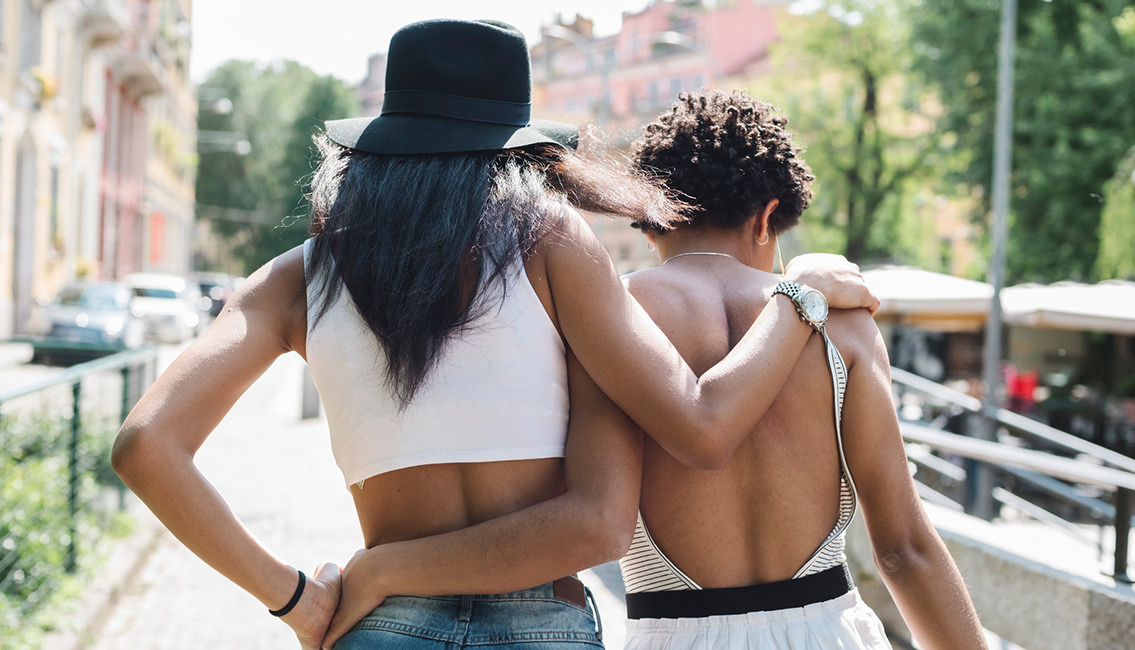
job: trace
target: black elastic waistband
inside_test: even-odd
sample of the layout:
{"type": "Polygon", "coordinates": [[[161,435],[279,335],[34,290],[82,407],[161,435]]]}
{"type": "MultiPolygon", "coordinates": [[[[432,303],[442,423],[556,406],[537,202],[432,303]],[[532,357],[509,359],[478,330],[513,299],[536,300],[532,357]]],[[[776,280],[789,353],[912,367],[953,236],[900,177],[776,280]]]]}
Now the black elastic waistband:
{"type": "Polygon", "coordinates": [[[838,598],[855,588],[845,563],[820,572],[795,579],[742,587],[673,591],[626,593],[627,615],[628,619],[657,618],[684,618],[740,614],[751,612],[770,611],[794,608],[838,598]]]}

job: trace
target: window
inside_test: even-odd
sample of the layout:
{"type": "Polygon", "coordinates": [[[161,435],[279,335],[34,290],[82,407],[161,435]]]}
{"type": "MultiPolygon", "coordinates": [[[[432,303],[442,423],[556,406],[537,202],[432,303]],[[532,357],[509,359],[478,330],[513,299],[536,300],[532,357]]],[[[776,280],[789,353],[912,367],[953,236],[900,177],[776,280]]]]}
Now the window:
{"type": "Polygon", "coordinates": [[[59,26],[56,31],[55,38],[55,67],[56,83],[62,89],[64,81],[65,70],[64,47],[65,31],[63,27],[59,26]]]}
{"type": "Polygon", "coordinates": [[[659,104],[659,84],[657,80],[652,80],[648,82],[647,95],[647,100],[651,108],[657,107],[659,104]]]}
{"type": "Polygon", "coordinates": [[[705,78],[703,74],[698,74],[693,77],[692,84],[693,90],[697,90],[704,89],[706,86],[705,78]]]}
{"type": "Polygon", "coordinates": [[[20,32],[20,49],[18,69],[21,74],[29,72],[31,68],[40,65],[42,29],[42,16],[41,9],[31,0],[24,0],[22,6],[20,32]]]}
{"type": "Polygon", "coordinates": [[[680,77],[675,77],[670,80],[670,99],[672,100],[676,99],[678,95],[682,92],[682,81],[680,77]]]}
{"type": "Polygon", "coordinates": [[[51,244],[57,250],[61,251],[63,243],[61,238],[59,212],[59,196],[60,174],[59,163],[53,155],[50,171],[50,201],[49,216],[51,244]]]}

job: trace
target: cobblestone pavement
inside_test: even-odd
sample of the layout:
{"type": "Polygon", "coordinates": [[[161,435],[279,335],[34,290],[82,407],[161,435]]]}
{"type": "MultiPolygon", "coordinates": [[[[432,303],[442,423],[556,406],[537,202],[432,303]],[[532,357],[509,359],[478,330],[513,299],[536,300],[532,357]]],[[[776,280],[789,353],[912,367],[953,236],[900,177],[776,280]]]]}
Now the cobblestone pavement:
{"type": "MultiPolygon", "coordinates": [[[[291,354],[275,363],[238,403],[199,452],[198,465],[250,531],[287,562],[308,572],[324,560],[343,565],[362,544],[353,506],[332,458],[324,420],[299,420],[303,361],[291,354]]],[[[299,647],[289,628],[267,614],[259,602],[221,577],[182,546],[166,532],[128,591],[107,617],[93,646],[96,650],[173,650],[210,648],[271,649],[299,647]]],[[[623,629],[621,582],[607,565],[583,577],[595,594],[603,615],[608,647],[621,648],[623,629]]]]}

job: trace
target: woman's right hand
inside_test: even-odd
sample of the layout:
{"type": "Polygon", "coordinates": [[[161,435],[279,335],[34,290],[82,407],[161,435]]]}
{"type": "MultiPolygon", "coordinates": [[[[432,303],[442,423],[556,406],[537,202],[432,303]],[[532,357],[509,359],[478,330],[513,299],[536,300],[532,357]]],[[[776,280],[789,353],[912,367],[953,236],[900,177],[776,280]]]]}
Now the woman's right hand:
{"type": "Polygon", "coordinates": [[[308,579],[300,600],[292,610],[280,619],[295,632],[303,650],[319,650],[340,600],[341,580],[339,568],[334,563],[324,563],[317,568],[313,576],[308,579]]]}
{"type": "Polygon", "coordinates": [[[873,316],[879,307],[880,301],[867,286],[858,266],[841,255],[818,253],[799,255],[790,261],[785,271],[785,279],[804,284],[821,292],[825,297],[830,307],[836,309],[845,309],[866,308],[873,316]]]}

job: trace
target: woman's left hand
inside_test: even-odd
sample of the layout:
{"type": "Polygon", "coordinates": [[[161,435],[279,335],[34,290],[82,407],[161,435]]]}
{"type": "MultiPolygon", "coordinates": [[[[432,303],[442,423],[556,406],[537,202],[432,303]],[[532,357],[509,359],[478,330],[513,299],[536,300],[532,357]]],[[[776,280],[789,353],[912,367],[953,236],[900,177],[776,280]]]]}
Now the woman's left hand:
{"type": "Polygon", "coordinates": [[[338,607],[324,637],[322,648],[326,650],[332,650],[335,643],[373,610],[383,603],[386,596],[376,586],[374,568],[379,546],[372,549],[361,549],[355,554],[342,571],[342,591],[338,607]]]}
{"type": "Polygon", "coordinates": [[[292,611],[280,618],[295,632],[303,650],[318,650],[321,646],[340,600],[342,577],[338,566],[332,563],[324,563],[317,568],[314,575],[308,580],[300,600],[292,611]]]}

